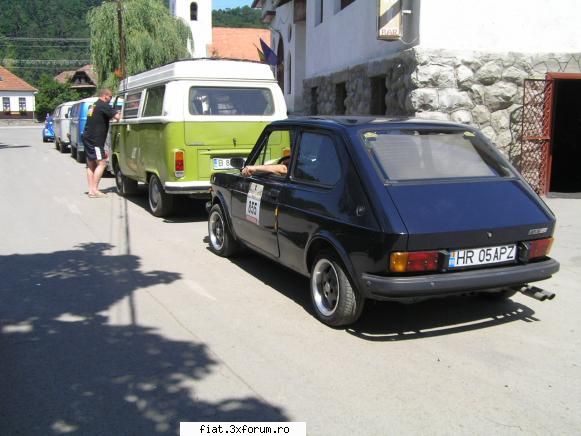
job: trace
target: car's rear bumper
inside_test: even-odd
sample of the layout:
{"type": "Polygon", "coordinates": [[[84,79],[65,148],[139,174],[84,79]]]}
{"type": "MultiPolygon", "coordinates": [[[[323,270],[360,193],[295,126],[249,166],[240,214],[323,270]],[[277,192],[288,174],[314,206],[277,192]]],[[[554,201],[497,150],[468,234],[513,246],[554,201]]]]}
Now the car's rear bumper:
{"type": "Polygon", "coordinates": [[[542,261],[523,265],[443,273],[418,276],[402,277],[389,277],[366,274],[361,274],[362,289],[367,298],[379,300],[394,300],[410,298],[429,298],[447,295],[459,294],[487,289],[507,287],[543,280],[549,278],[559,270],[559,264],[554,258],[542,261]]]}

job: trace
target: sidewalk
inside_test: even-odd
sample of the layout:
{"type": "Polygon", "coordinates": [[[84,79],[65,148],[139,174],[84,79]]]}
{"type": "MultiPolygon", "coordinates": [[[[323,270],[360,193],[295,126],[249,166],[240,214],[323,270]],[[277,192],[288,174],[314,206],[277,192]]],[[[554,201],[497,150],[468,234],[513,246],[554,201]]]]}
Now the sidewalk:
{"type": "Polygon", "coordinates": [[[29,120],[31,119],[24,120],[0,119],[0,127],[14,126],[19,127],[31,127],[40,126],[44,124],[44,123],[34,120],[29,120]]]}

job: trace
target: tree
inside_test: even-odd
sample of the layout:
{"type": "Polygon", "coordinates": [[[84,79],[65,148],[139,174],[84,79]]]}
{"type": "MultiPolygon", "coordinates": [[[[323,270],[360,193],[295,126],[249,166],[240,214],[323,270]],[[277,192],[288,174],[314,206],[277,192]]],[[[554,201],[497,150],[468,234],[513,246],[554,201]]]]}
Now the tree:
{"type": "Polygon", "coordinates": [[[213,27],[225,27],[248,28],[267,28],[268,26],[261,21],[261,10],[253,9],[248,6],[241,7],[215,10],[212,13],[213,27]]]}
{"type": "MultiPolygon", "coordinates": [[[[162,0],[123,0],[123,19],[127,56],[125,61],[126,75],[133,75],[177,60],[189,58],[188,43],[192,38],[189,26],[178,18],[172,16],[162,0]]],[[[100,86],[115,89],[119,81],[115,74],[115,70],[119,70],[120,66],[118,25],[117,18],[117,2],[110,1],[90,10],[87,15],[91,36],[91,55],[94,66],[99,78],[100,86]]]]}
{"type": "Polygon", "coordinates": [[[79,99],[80,95],[74,90],[70,88],[70,83],[62,84],[57,82],[51,77],[47,75],[42,75],[36,85],[38,92],[35,99],[36,111],[36,116],[38,120],[44,120],[47,113],[52,113],[57,106],[62,103],[68,101],[74,101],[79,99]]]}

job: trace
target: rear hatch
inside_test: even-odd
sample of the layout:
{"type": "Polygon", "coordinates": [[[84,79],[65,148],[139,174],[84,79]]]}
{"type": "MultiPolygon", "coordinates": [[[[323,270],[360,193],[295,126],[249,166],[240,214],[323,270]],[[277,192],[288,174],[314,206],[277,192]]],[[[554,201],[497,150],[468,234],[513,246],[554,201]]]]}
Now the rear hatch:
{"type": "Polygon", "coordinates": [[[231,157],[247,157],[267,122],[250,122],[226,121],[224,122],[189,122],[185,124],[185,137],[188,159],[192,158],[197,160],[199,179],[205,179],[209,180],[211,173],[231,169],[230,162],[231,157]]]}
{"type": "Polygon", "coordinates": [[[408,231],[408,250],[454,249],[463,248],[496,246],[545,237],[552,235],[555,220],[546,209],[523,186],[520,181],[513,179],[442,183],[396,185],[386,186],[408,231]]]}

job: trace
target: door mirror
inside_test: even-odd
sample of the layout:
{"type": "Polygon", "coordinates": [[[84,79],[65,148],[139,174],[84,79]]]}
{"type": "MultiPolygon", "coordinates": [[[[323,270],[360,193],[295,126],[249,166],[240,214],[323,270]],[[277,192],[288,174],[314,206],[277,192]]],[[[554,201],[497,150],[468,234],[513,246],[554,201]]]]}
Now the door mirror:
{"type": "Polygon", "coordinates": [[[242,169],[244,167],[245,163],[245,159],[240,157],[234,157],[230,159],[230,165],[234,168],[238,169],[242,169]]]}

